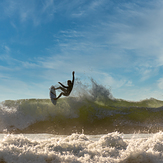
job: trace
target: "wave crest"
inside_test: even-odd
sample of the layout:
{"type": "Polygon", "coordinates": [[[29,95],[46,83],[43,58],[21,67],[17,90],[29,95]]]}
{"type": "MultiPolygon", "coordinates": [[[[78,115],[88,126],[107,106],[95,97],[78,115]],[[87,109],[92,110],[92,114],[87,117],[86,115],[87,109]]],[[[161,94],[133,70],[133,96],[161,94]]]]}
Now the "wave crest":
{"type": "Polygon", "coordinates": [[[6,131],[17,132],[44,132],[59,134],[65,134],[75,132],[81,132],[83,128],[87,134],[95,134],[106,133],[114,131],[119,131],[127,133],[138,131],[140,130],[148,132],[156,132],[161,129],[163,125],[162,121],[163,111],[163,102],[155,99],[147,99],[142,101],[136,102],[132,102],[114,98],[108,89],[101,85],[99,85],[92,79],[92,86],[89,90],[88,87],[83,86],[79,83],[81,91],[79,91],[80,95],[73,97],[69,97],[58,99],[56,107],[51,103],[50,99],[31,99],[11,100],[7,100],[1,103],[0,108],[0,132],[6,131]]]}

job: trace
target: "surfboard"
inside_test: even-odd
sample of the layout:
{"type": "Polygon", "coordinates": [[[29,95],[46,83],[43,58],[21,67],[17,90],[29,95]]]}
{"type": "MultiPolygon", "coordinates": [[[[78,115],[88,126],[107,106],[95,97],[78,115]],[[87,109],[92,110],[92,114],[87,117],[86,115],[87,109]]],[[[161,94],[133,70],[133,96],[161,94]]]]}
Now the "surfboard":
{"type": "Polygon", "coordinates": [[[50,95],[51,101],[55,106],[57,102],[58,101],[53,99],[56,98],[56,94],[55,87],[52,85],[50,89],[50,95]]]}

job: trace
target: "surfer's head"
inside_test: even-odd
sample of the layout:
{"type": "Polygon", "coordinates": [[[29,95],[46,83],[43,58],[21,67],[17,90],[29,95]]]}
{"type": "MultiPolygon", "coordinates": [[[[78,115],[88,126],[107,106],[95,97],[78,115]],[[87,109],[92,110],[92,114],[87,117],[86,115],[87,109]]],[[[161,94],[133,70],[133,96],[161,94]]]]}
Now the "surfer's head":
{"type": "Polygon", "coordinates": [[[70,87],[71,84],[71,80],[68,80],[67,83],[70,87]]]}

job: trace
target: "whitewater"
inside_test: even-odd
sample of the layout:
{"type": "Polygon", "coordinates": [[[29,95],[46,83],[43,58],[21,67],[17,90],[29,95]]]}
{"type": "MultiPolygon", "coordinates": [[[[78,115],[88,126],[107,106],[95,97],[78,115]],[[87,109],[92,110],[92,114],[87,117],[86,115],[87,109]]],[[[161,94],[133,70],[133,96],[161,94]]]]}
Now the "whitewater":
{"type": "Polygon", "coordinates": [[[51,103],[50,99],[30,99],[6,100],[0,103],[0,163],[26,163],[30,162],[35,163],[65,163],[69,162],[78,163],[96,162],[123,163],[134,163],[145,162],[158,163],[163,162],[163,123],[162,119],[163,113],[163,101],[157,100],[152,98],[136,102],[133,102],[114,98],[110,92],[110,90],[92,80],[92,84],[91,89],[79,83],[78,88],[78,95],[73,96],[59,99],[55,106],[51,103]]]}
{"type": "Polygon", "coordinates": [[[23,134],[8,134],[0,135],[0,162],[3,163],[52,163],[98,163],[96,162],[103,163],[143,163],[159,163],[163,162],[163,133],[159,132],[155,134],[133,134],[132,136],[128,134],[121,134],[117,132],[113,132],[105,135],[89,135],[79,134],[75,133],[68,136],[64,136],[62,135],[58,136],[50,134],[23,134]]]}

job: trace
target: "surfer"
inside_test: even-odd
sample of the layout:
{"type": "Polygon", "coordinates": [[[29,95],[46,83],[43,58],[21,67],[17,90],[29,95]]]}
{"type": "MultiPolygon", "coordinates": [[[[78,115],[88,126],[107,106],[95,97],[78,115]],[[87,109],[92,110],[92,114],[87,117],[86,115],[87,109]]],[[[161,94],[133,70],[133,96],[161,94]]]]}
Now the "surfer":
{"type": "Polygon", "coordinates": [[[67,81],[67,84],[68,86],[63,85],[62,83],[58,82],[61,86],[60,86],[56,88],[55,89],[55,90],[59,89],[63,90],[62,91],[57,98],[54,98],[54,100],[55,100],[59,99],[62,95],[67,96],[69,96],[73,88],[74,82],[74,76],[75,72],[73,70],[72,74],[73,76],[72,81],[70,80],[67,81]]]}

